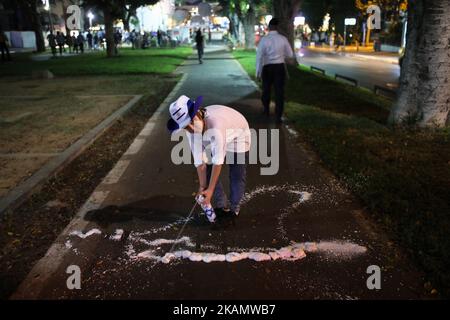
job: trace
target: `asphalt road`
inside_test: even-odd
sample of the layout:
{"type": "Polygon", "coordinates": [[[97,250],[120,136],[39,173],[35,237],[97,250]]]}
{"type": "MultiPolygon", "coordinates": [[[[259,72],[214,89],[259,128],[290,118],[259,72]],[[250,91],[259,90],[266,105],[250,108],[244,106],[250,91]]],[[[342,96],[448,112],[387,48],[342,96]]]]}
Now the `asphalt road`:
{"type": "Polygon", "coordinates": [[[306,49],[301,49],[299,59],[298,58],[299,63],[309,67],[314,66],[325,70],[327,74],[333,76],[337,73],[357,80],[360,87],[361,86],[373,90],[375,84],[392,89],[394,90],[400,75],[400,68],[398,65],[387,62],[370,59],[366,59],[348,56],[341,54],[326,53],[318,52],[306,49]]]}

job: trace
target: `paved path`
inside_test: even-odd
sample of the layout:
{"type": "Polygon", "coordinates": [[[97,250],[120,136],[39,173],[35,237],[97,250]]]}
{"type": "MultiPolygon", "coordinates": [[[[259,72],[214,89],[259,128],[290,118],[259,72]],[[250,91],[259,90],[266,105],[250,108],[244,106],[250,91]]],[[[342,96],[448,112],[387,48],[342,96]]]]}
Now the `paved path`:
{"type": "Polygon", "coordinates": [[[410,265],[372,224],[358,202],[340,186],[330,173],[321,166],[317,158],[305,149],[292,131],[262,117],[258,92],[238,63],[227,52],[215,47],[207,49],[204,65],[199,65],[193,56],[180,70],[185,76],[166,103],[183,93],[193,97],[204,95],[204,105],[216,103],[232,106],[244,114],[253,128],[279,129],[280,168],[277,175],[260,176],[260,165],[249,165],[248,170],[248,192],[240,217],[234,220],[224,219],[214,229],[198,216],[188,222],[175,249],[201,253],[215,253],[202,259],[223,259],[225,253],[238,252],[232,257],[251,257],[237,262],[197,262],[186,259],[178,259],[166,264],[153,259],[168,252],[180,231],[193,202],[192,192],[196,190],[196,173],[193,165],[172,165],[170,154],[175,142],[171,142],[165,126],[168,116],[166,104],[159,109],[113,170],[98,187],[90,199],[43,259],[37,264],[13,298],[65,298],[232,299],[256,298],[273,299],[301,299],[422,298],[423,279],[420,273],[410,265]],[[367,269],[371,264],[381,267],[381,290],[369,290],[366,285],[367,269]],[[66,287],[67,269],[72,264],[81,268],[81,290],[71,290],[66,287]],[[291,258],[266,261],[255,261],[267,258],[265,254],[281,248],[286,248],[278,252],[291,258]],[[83,232],[84,239],[71,232],[83,232]]]}

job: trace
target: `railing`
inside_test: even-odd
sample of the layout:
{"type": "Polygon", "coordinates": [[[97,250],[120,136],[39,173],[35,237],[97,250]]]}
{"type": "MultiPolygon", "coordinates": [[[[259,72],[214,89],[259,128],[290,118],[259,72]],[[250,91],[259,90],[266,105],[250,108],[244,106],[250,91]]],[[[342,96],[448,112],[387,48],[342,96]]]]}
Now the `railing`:
{"type": "Polygon", "coordinates": [[[313,71],[319,72],[323,75],[327,74],[326,73],[325,70],[317,67],[311,66],[310,65],[310,70],[313,71]]]}
{"type": "Polygon", "coordinates": [[[374,87],[374,92],[376,95],[380,95],[389,98],[394,98],[394,100],[397,96],[397,92],[394,90],[380,86],[376,85],[374,87]],[[384,93],[386,94],[383,94],[384,93]]]}
{"type": "Polygon", "coordinates": [[[339,74],[335,74],[335,78],[336,80],[338,79],[342,79],[349,82],[353,83],[356,88],[358,85],[358,81],[355,79],[345,76],[339,74]]]}
{"type": "MultiPolygon", "coordinates": [[[[375,85],[373,90],[374,94],[382,96],[386,98],[393,99],[397,98],[397,93],[395,90],[377,85],[375,85]]],[[[358,87],[358,82],[356,79],[339,74],[335,74],[335,79],[341,79],[351,83],[356,87],[358,87]]],[[[322,75],[326,75],[326,71],[323,69],[314,66],[310,66],[310,71],[321,73],[322,75]]]]}

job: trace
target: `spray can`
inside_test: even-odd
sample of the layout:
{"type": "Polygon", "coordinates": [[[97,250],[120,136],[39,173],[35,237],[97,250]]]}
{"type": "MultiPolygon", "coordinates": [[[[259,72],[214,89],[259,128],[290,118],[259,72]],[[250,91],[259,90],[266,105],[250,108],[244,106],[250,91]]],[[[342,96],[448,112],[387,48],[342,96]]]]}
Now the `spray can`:
{"type": "Polygon", "coordinates": [[[200,205],[206,216],[209,222],[214,223],[216,219],[216,215],[213,208],[211,204],[205,204],[204,201],[205,197],[202,195],[198,195],[196,198],[197,203],[200,205]]]}

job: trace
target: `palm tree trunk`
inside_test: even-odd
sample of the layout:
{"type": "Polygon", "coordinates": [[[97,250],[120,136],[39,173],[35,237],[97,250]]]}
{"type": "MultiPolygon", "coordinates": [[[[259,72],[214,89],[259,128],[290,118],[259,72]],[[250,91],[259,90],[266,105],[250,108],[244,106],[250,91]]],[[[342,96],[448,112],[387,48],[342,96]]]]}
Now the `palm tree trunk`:
{"type": "Polygon", "coordinates": [[[450,94],[450,19],[450,0],[409,0],[408,31],[406,53],[403,63],[400,79],[399,97],[389,117],[390,123],[415,123],[422,127],[433,126],[442,127],[449,124],[450,94]]]}

